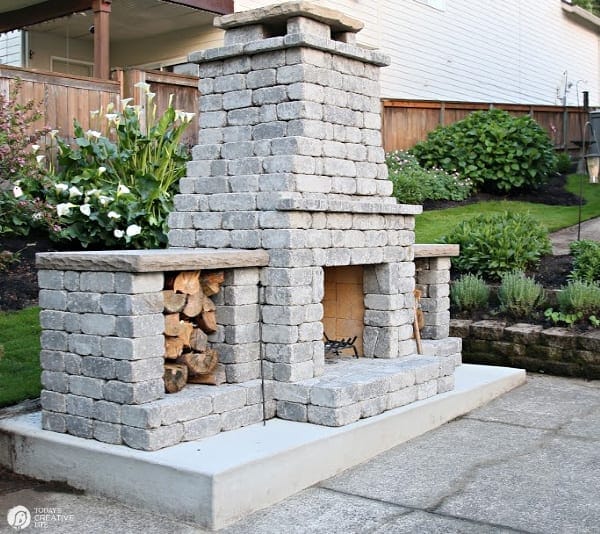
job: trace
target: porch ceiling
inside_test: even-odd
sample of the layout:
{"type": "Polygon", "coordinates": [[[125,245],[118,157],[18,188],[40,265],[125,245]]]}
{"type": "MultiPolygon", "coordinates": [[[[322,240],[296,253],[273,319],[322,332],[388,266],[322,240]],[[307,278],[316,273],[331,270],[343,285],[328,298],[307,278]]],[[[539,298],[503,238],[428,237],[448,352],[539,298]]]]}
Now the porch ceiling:
{"type": "MultiPolygon", "coordinates": [[[[233,2],[229,0],[189,0],[185,1],[167,0],[117,0],[112,3],[110,26],[111,41],[115,42],[131,40],[152,35],[158,35],[172,31],[212,24],[215,13],[232,11],[233,2]]],[[[22,27],[33,31],[56,34],[64,36],[67,30],[71,38],[93,40],[89,30],[93,22],[93,13],[89,10],[76,13],[72,15],[22,27]]],[[[48,0],[0,0],[0,15],[4,13],[9,14],[28,8],[40,7],[48,0]]]]}

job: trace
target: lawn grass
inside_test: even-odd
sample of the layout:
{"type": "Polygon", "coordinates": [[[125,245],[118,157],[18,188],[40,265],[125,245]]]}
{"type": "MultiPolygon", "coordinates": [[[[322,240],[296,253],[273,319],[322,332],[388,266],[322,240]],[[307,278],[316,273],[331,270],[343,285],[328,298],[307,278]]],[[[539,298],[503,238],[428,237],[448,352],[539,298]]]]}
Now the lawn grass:
{"type": "MultiPolygon", "coordinates": [[[[430,210],[416,217],[416,243],[435,243],[446,233],[459,223],[482,213],[493,213],[506,211],[517,212],[528,212],[551,232],[577,224],[578,220],[578,206],[551,206],[533,203],[504,200],[481,202],[458,207],[441,210],[430,210]]],[[[582,220],[600,216],[600,184],[588,184],[586,176],[583,186],[583,196],[586,202],[582,208],[582,220]]],[[[569,175],[566,188],[570,192],[579,194],[580,175],[569,175]]]]}
{"type": "Polygon", "coordinates": [[[39,361],[40,343],[39,308],[35,307],[15,312],[0,312],[0,407],[14,404],[26,399],[38,397],[41,389],[40,378],[41,371],[39,361]]]}

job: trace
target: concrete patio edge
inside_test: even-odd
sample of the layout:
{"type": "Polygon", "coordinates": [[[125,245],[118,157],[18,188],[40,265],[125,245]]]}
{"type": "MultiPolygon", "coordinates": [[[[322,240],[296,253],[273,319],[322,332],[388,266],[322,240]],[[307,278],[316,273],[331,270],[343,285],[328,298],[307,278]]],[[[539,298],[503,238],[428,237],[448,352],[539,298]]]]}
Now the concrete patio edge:
{"type": "Polygon", "coordinates": [[[525,370],[477,365],[463,365],[456,370],[455,390],[339,428],[326,427],[277,419],[225,433],[203,440],[183,443],[154,452],[145,452],[41,430],[39,413],[23,415],[0,421],[0,463],[18,473],[44,480],[63,481],[76,488],[181,519],[195,522],[207,528],[220,529],[257,510],[261,509],[467,413],[525,382],[525,370]]]}

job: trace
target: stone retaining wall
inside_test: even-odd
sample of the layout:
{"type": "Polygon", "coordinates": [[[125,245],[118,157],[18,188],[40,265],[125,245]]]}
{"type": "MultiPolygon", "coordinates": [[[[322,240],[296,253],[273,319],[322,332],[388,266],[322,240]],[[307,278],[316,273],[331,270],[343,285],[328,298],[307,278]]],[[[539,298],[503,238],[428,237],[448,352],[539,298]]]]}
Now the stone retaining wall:
{"type": "Polygon", "coordinates": [[[452,319],[450,323],[450,335],[463,338],[463,358],[466,363],[474,363],[524,368],[534,372],[543,372],[555,375],[581,377],[592,379],[600,379],[600,330],[597,329],[581,334],[567,328],[554,327],[545,329],[539,325],[520,323],[508,326],[503,322],[487,320],[479,321],[452,319]]]}

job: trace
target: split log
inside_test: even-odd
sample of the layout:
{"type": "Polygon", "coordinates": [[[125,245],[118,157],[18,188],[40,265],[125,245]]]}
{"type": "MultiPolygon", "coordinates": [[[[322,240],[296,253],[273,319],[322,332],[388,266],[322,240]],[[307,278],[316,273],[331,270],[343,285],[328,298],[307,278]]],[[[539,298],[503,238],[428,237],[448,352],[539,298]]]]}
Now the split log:
{"type": "Polygon", "coordinates": [[[180,333],[178,337],[183,341],[184,347],[190,347],[191,339],[192,333],[193,335],[194,330],[197,330],[192,323],[181,320],[180,323],[180,333]]]}
{"type": "Polygon", "coordinates": [[[220,288],[224,281],[225,277],[223,271],[215,271],[217,272],[212,272],[202,275],[200,281],[202,289],[205,295],[210,296],[217,294],[220,290],[220,288]]]}
{"type": "Polygon", "coordinates": [[[184,345],[183,340],[179,337],[173,337],[165,336],[165,359],[175,359],[180,356],[183,352],[184,345]]]}
{"type": "Polygon", "coordinates": [[[164,335],[175,337],[179,336],[181,330],[180,321],[180,317],[179,313],[164,313],[165,324],[164,335]]]}
{"type": "Polygon", "coordinates": [[[179,391],[186,385],[188,378],[188,369],[185,365],[175,364],[165,364],[163,377],[165,386],[165,391],[168,393],[174,393],[179,391]]]}
{"type": "Polygon", "coordinates": [[[204,296],[202,292],[197,293],[188,295],[187,300],[185,306],[182,311],[188,317],[193,318],[200,314],[203,310],[204,302],[204,296]]]}
{"type": "Polygon", "coordinates": [[[184,353],[175,361],[180,364],[184,364],[187,368],[189,372],[189,375],[196,375],[210,373],[214,370],[218,363],[218,356],[216,350],[209,349],[203,353],[196,353],[192,352],[184,353]]]}
{"type": "Polygon", "coordinates": [[[163,293],[164,306],[164,310],[169,313],[177,313],[181,312],[186,304],[186,295],[181,293],[176,293],[172,290],[165,290],[161,293],[163,293]]]}
{"type": "Polygon", "coordinates": [[[220,385],[226,381],[225,365],[221,364],[217,364],[217,365],[213,371],[209,373],[200,374],[196,375],[188,375],[188,383],[199,384],[220,385]]]}
{"type": "Polygon", "coordinates": [[[173,290],[176,292],[192,295],[200,292],[200,281],[199,277],[200,273],[199,271],[182,271],[176,275],[173,284],[173,290]]]}
{"type": "Polygon", "coordinates": [[[202,312],[196,319],[198,326],[207,334],[212,334],[216,332],[217,328],[216,313],[213,311],[209,311],[205,312],[202,312]]]}
{"type": "Polygon", "coordinates": [[[205,332],[203,332],[201,328],[194,328],[191,335],[189,344],[190,348],[197,352],[205,352],[207,348],[208,342],[207,336],[205,332]]]}

